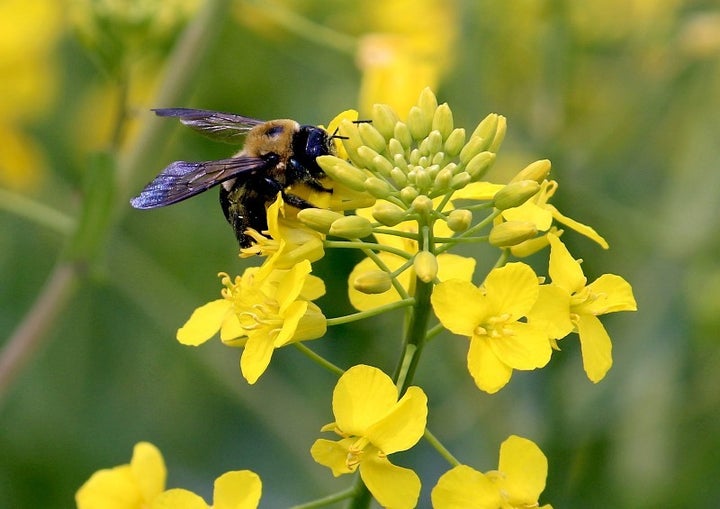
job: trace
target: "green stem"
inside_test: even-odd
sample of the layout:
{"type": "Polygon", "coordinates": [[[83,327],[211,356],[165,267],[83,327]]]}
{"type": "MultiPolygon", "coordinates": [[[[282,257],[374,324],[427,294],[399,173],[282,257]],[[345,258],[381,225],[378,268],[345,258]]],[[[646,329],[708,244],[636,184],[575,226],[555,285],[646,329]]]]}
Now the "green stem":
{"type": "Polygon", "coordinates": [[[352,497],[356,491],[354,487],[350,488],[307,503],[294,506],[290,509],[312,509],[322,507],[352,497]]]}
{"type": "Polygon", "coordinates": [[[461,464],[439,440],[435,436],[430,430],[426,428],[424,432],[424,436],[425,440],[429,442],[440,454],[444,458],[453,466],[457,466],[461,464]]]}
{"type": "Polygon", "coordinates": [[[359,241],[325,241],[324,245],[328,248],[358,249],[363,250],[371,250],[388,252],[406,259],[413,257],[403,250],[382,244],[376,243],[371,243],[359,241]]]}
{"type": "Polygon", "coordinates": [[[405,337],[403,354],[396,367],[393,377],[398,385],[401,397],[412,382],[425,341],[426,330],[431,308],[430,299],[433,283],[426,283],[416,278],[415,300],[405,337]]]}
{"type": "Polygon", "coordinates": [[[375,316],[393,310],[404,307],[408,307],[413,305],[415,301],[411,298],[408,298],[381,306],[368,310],[339,317],[326,319],[327,325],[331,326],[344,324],[375,316]]]}
{"type": "Polygon", "coordinates": [[[71,234],[75,227],[75,220],[71,217],[57,210],[23,196],[7,190],[0,189],[0,208],[6,211],[45,227],[51,230],[66,236],[71,234]]]}
{"type": "Polygon", "coordinates": [[[297,349],[309,358],[324,368],[339,376],[341,376],[344,372],[344,370],[327,360],[300,342],[294,343],[294,345],[297,349]]]}

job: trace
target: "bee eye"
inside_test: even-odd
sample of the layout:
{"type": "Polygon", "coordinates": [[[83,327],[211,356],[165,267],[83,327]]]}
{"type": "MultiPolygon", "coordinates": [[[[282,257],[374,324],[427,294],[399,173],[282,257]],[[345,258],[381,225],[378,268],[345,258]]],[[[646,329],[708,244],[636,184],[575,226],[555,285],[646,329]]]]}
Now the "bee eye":
{"type": "Polygon", "coordinates": [[[284,127],[279,125],[277,125],[268,129],[265,133],[267,137],[274,138],[278,137],[278,136],[284,132],[284,127]]]}

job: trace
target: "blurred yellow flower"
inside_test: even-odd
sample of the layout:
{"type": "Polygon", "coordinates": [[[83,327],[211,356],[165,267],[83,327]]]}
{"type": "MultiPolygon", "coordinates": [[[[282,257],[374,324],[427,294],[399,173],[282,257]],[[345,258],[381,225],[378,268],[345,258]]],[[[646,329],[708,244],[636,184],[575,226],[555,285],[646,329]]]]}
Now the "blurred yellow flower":
{"type": "Polygon", "coordinates": [[[349,369],[340,377],[333,393],[333,411],[336,421],[323,427],[321,431],[332,431],[342,437],[338,442],[319,438],[310,449],[314,460],[331,469],[334,476],[351,473],[359,468],[361,477],[368,489],[383,507],[402,508],[411,508],[416,506],[421,486],[419,478],[412,470],[396,466],[386,458],[390,454],[409,449],[419,441],[424,432],[427,416],[427,397],[420,387],[409,387],[406,393],[398,400],[398,390],[390,378],[380,370],[370,366],[358,365],[349,369]]]}

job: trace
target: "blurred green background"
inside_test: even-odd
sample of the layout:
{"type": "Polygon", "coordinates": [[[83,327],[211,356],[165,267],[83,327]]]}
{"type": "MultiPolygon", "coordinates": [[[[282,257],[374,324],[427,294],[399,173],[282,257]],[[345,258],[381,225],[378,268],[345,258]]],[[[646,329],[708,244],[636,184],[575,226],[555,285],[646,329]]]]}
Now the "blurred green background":
{"type": "MultiPolygon", "coordinates": [[[[237,274],[254,261],[238,260],[235,241],[212,191],[172,207],[150,211],[131,210],[126,199],[171,161],[225,158],[234,148],[210,142],[149,112],[152,107],[186,106],[231,111],[264,119],[288,117],[319,125],[373,97],[372,72],[350,49],[367,34],[396,34],[429,58],[428,83],[410,79],[413,98],[426,83],[453,109],[456,125],[471,128],[490,111],[508,117],[508,133],[493,177],[500,183],[533,159],[550,158],[560,188],[553,201],[561,211],[596,228],[612,245],[608,252],[571,231],[563,237],[591,280],[604,273],[622,274],[633,286],[640,311],[602,318],[613,340],[615,364],[603,382],[594,386],[583,374],[577,341],[569,338],[543,371],[516,373],[507,388],[492,397],[478,391],[465,370],[466,339],[445,337],[428,345],[416,380],[430,396],[430,428],[461,460],[483,471],[496,468],[499,443],[512,433],[532,438],[549,458],[549,479],[541,500],[558,508],[714,507],[720,495],[720,277],[720,8],[715,1],[639,0],[460,2],[359,1],[212,2],[0,0],[0,150],[0,340],[6,346],[60,262],[73,254],[84,262],[75,286],[53,320],[32,323],[48,326],[40,344],[0,396],[0,507],[72,507],[74,492],[95,470],[128,462],[135,442],[149,440],[163,451],[169,471],[168,486],[189,488],[210,499],[212,481],[224,471],[249,468],[264,478],[263,507],[284,507],[329,494],[350,484],[312,461],[307,450],[329,420],[333,377],[290,348],[277,351],[269,370],[254,387],[240,378],[239,353],[215,340],[197,349],[180,346],[173,337],[195,307],[219,296],[218,271],[237,274]],[[102,193],[89,210],[85,185],[99,153],[107,148],[125,170],[145,129],[157,129],[139,167],[122,177],[111,201],[102,193]],[[208,8],[215,9],[205,48],[183,61],[176,50],[185,28],[200,24],[208,8]],[[68,240],[83,213],[100,218],[109,205],[107,222],[88,226],[84,247],[73,251],[68,240]],[[122,130],[112,132],[117,115],[128,118],[122,130]],[[174,98],[174,104],[157,104],[158,97],[174,98]]],[[[401,314],[331,329],[326,338],[307,344],[343,367],[362,361],[390,371],[397,357],[401,314]]],[[[359,258],[344,252],[330,252],[314,269],[328,284],[328,295],[318,302],[328,317],[351,312],[345,293],[347,275],[359,258]]],[[[425,443],[411,453],[400,455],[393,462],[417,469],[424,481],[421,506],[428,507],[429,490],[448,465],[425,443]]]]}

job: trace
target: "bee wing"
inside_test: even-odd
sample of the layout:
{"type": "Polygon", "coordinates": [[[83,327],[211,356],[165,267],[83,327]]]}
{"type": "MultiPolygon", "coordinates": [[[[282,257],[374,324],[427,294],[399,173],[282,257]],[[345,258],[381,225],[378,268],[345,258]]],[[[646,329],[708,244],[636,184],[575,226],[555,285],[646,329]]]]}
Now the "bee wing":
{"type": "Polygon", "coordinates": [[[208,137],[220,141],[235,143],[252,128],[257,125],[264,123],[263,121],[239,115],[209,110],[182,108],[164,108],[152,110],[159,116],[178,118],[182,123],[208,137]]]}
{"type": "Polygon", "coordinates": [[[267,159],[239,156],[233,158],[215,161],[197,162],[176,161],[169,165],[134,198],[130,202],[133,207],[139,209],[147,209],[165,206],[184,200],[243,173],[261,171],[278,163],[271,158],[267,159]]]}

